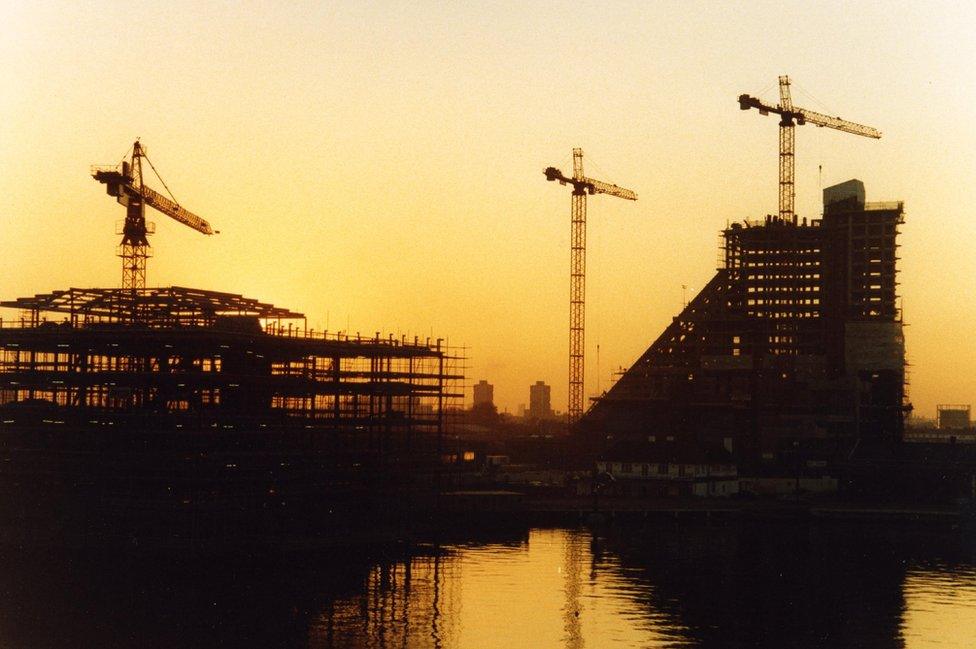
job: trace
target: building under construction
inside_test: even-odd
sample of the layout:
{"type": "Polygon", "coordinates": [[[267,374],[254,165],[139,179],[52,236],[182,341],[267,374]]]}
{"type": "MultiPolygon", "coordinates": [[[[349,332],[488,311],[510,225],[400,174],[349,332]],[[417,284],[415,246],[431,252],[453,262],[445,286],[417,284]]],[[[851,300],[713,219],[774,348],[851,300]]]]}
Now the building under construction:
{"type": "Polygon", "coordinates": [[[129,289],[70,289],[0,303],[13,311],[0,325],[0,471],[3,489],[16,492],[17,498],[6,498],[6,516],[42,516],[53,507],[78,518],[107,511],[116,523],[131,515],[161,521],[185,508],[208,515],[236,511],[255,524],[254,512],[322,513],[346,499],[359,508],[369,506],[363,494],[406,488],[436,474],[439,442],[450,426],[450,411],[463,396],[460,359],[439,340],[349,336],[308,331],[302,314],[234,294],[173,287],[129,289]]]}
{"type": "Polygon", "coordinates": [[[705,449],[730,454],[742,475],[837,475],[838,466],[860,450],[901,439],[906,402],[905,395],[905,362],[901,315],[896,302],[897,233],[904,216],[901,202],[866,203],[861,181],[850,181],[824,190],[823,219],[799,223],[771,216],[759,222],[735,223],[722,232],[723,261],[715,275],[611,389],[593,403],[580,428],[593,445],[592,450],[605,457],[637,454],[668,455],[661,447],[705,449]]]}

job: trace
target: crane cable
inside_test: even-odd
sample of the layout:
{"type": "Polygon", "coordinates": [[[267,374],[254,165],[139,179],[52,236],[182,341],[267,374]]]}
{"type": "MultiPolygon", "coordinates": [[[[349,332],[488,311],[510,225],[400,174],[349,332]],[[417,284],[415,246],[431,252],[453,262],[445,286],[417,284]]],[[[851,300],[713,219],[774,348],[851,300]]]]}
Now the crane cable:
{"type": "Polygon", "coordinates": [[[133,146],[130,146],[127,150],[123,155],[120,161],[116,166],[117,167],[121,167],[123,162],[125,162],[127,157],[129,156],[133,149],[133,146]]]}
{"type": "Polygon", "coordinates": [[[829,115],[834,115],[838,114],[835,112],[823,102],[801,86],[797,84],[793,83],[797,90],[799,90],[800,94],[810,99],[816,106],[829,115]]]}
{"type": "Polygon", "coordinates": [[[152,170],[164,187],[172,200],[179,208],[179,203],[154,166],[151,161],[145,153],[141,154],[146,160],[149,164],[152,170]]]}

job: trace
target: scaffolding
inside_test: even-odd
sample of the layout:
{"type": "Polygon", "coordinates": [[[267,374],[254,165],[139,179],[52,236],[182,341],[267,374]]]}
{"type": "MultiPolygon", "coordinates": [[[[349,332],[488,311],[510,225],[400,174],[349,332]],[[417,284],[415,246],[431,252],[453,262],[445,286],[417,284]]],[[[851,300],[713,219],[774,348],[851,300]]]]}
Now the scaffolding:
{"type": "Polygon", "coordinates": [[[463,399],[463,357],[441,339],[366,337],[309,330],[302,314],[234,294],[175,287],[143,289],[72,289],[1,302],[0,306],[21,310],[21,316],[0,321],[0,403],[4,425],[15,425],[30,412],[41,412],[37,425],[106,426],[139,424],[140,429],[253,432],[260,430],[300,430],[323,437],[332,446],[386,454],[439,445],[463,399]]]}

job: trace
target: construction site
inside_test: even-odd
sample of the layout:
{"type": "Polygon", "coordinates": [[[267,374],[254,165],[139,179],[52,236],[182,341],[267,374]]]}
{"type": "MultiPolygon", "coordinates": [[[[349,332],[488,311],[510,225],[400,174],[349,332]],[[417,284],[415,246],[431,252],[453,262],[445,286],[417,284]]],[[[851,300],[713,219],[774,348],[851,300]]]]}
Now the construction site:
{"type": "MultiPolygon", "coordinates": [[[[465,353],[439,339],[313,331],[302,314],[237,294],[180,287],[149,287],[145,276],[153,225],[146,220],[146,205],[207,237],[217,233],[210,223],[146,184],[143,171],[155,170],[139,140],[118,165],[92,168],[91,175],[126,210],[117,254],[122,260],[121,288],[73,288],[0,302],[12,315],[0,319],[0,460],[8,519],[55,520],[48,513],[59,511],[58,525],[137,527],[128,515],[167,531],[174,516],[216,526],[232,512],[248,524],[267,518],[267,529],[287,530],[289,524],[319,527],[384,509],[393,493],[403,502],[445,492],[445,472],[457,487],[512,473],[504,444],[490,395],[479,438],[457,425],[465,396],[465,353]]],[[[603,488],[625,495],[727,496],[735,493],[866,492],[890,487],[892,476],[972,478],[966,471],[943,470],[903,444],[907,399],[903,323],[898,301],[898,235],[905,216],[902,202],[868,202],[863,182],[852,180],[825,188],[820,218],[799,218],[794,207],[794,127],[810,124],[873,139],[882,137],[877,129],[793,106],[786,76],[779,78],[780,102],[776,106],[741,94],[739,109],[779,115],[779,213],[729,224],[721,231],[720,258],[715,274],[609,390],[584,403],[586,224],[587,197],[600,194],[636,202],[637,192],[584,175],[582,149],[573,149],[573,175],[548,166],[545,178],[571,188],[567,435],[542,428],[524,436],[525,484],[540,485],[540,470],[558,469],[563,477],[542,486],[595,494],[603,488]]]]}
{"type": "Polygon", "coordinates": [[[772,217],[760,222],[735,223],[722,232],[723,262],[713,277],[607,393],[596,401],[580,425],[594,444],[622,446],[619,450],[603,449],[602,453],[627,455],[639,447],[661,446],[734,458],[742,474],[792,475],[799,461],[808,474],[836,475],[838,458],[849,458],[858,447],[900,440],[906,408],[902,323],[896,301],[896,237],[904,216],[901,202],[865,203],[863,183],[852,181],[824,189],[824,217],[801,224],[772,217]]]}
{"type": "Polygon", "coordinates": [[[906,412],[904,340],[896,295],[897,234],[904,217],[902,202],[867,203],[864,185],[856,179],[824,189],[822,218],[799,219],[795,211],[795,130],[805,123],[875,140],[882,135],[875,128],[794,106],[789,77],[780,76],[778,105],[746,95],[738,96],[740,110],[779,115],[779,211],[762,219],[731,224],[721,232],[721,256],[716,274],[616,383],[586,408],[583,397],[586,216],[586,196],[600,194],[636,201],[636,192],[584,176],[581,149],[574,149],[572,177],[550,167],[544,171],[547,180],[572,185],[568,416],[587,457],[607,460],[602,467],[641,465],[646,478],[651,468],[709,461],[722,474],[730,464],[747,476],[785,476],[802,471],[814,479],[836,480],[838,458],[852,458],[859,448],[900,441],[906,412]]]}
{"type": "Polygon", "coordinates": [[[596,397],[576,427],[579,442],[607,479],[599,486],[622,495],[696,495],[838,493],[853,497],[951,500],[974,495],[973,453],[905,439],[905,418],[913,410],[908,398],[902,314],[898,300],[898,236],[905,212],[901,201],[868,202],[863,182],[851,180],[825,188],[820,218],[800,219],[795,212],[795,128],[810,124],[873,139],[882,137],[877,129],[793,106],[788,76],[779,77],[780,103],[772,105],[745,94],[738,97],[740,110],[779,115],[779,212],[761,219],[730,223],[721,233],[719,266],[711,279],[607,392],[596,397]]]}
{"type": "Polygon", "coordinates": [[[221,429],[292,428],[325,432],[316,443],[378,457],[428,443],[443,434],[446,402],[458,398],[457,360],[440,341],[353,337],[308,331],[302,314],[237,295],[177,287],[142,289],[73,289],[2,302],[0,306],[20,310],[22,318],[4,321],[0,332],[2,403],[9,410],[62,412],[51,424],[122,426],[135,423],[152,428],[221,429]]]}
{"type": "Polygon", "coordinates": [[[175,530],[174,518],[192,519],[194,526],[223,525],[229,515],[240,515],[252,529],[264,515],[269,529],[287,530],[286,519],[309,525],[326,513],[367,510],[384,494],[431,490],[437,481],[441,446],[463,393],[463,358],[441,340],[311,331],[303,314],[235,294],[179,287],[145,287],[150,228],[144,214],[146,204],[206,235],[214,232],[207,222],[144,185],[140,168],[146,154],[137,141],[131,158],[112,170],[96,169],[92,174],[127,209],[119,255],[123,261],[122,288],[73,288],[0,302],[12,315],[0,319],[0,449],[4,470],[4,520],[56,521],[57,530],[75,525],[91,535],[108,526],[136,529],[147,524],[163,535],[175,530]]]}

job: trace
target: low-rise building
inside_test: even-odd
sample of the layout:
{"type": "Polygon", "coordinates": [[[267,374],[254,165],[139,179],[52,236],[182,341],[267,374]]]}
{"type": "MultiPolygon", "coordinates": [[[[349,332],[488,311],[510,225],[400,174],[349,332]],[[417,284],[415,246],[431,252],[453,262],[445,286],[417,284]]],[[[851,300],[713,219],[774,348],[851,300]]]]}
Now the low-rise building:
{"type": "Polygon", "coordinates": [[[616,448],[614,454],[596,461],[596,475],[607,474],[613,478],[602,481],[602,493],[610,495],[631,496],[673,496],[726,497],[738,492],[739,488],[737,467],[726,449],[705,450],[676,446],[673,441],[636,446],[628,451],[621,447],[616,448]]]}

